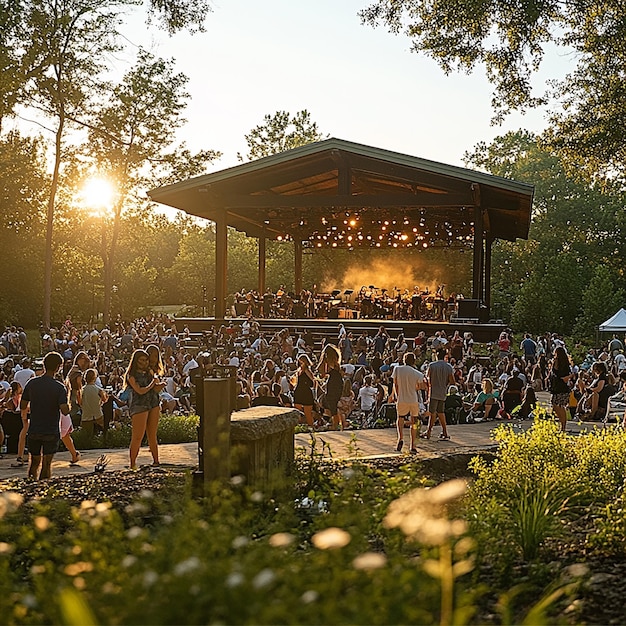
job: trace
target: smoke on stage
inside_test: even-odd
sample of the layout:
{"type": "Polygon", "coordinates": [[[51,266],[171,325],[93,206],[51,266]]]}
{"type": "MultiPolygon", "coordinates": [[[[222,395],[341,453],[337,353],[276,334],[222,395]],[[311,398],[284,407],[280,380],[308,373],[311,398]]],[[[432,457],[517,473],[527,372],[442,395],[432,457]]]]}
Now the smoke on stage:
{"type": "Polygon", "coordinates": [[[395,288],[412,291],[416,285],[422,292],[428,289],[430,293],[435,293],[438,286],[447,282],[444,276],[444,269],[427,262],[414,262],[406,263],[399,259],[394,262],[387,259],[374,259],[368,263],[348,268],[342,277],[331,282],[326,280],[321,291],[330,292],[334,289],[352,289],[356,293],[363,287],[373,286],[379,289],[385,289],[390,292],[395,288]]]}

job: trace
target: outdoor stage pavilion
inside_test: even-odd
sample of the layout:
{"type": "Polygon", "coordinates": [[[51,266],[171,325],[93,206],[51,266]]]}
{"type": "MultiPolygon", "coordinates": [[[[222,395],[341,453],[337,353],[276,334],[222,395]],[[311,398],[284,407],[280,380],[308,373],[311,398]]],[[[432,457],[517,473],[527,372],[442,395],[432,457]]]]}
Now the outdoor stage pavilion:
{"type": "Polygon", "coordinates": [[[476,171],[337,139],[330,138],[223,170],[151,190],[148,194],[152,200],[214,222],[216,233],[215,320],[222,320],[226,315],[228,226],[259,240],[258,290],[261,295],[265,290],[265,252],[267,239],[292,242],[294,247],[294,282],[296,295],[302,288],[302,256],[304,248],[412,247],[416,250],[436,246],[467,247],[473,249],[472,301],[479,304],[489,319],[491,259],[492,244],[497,238],[512,241],[528,238],[534,186],[476,171]]]}

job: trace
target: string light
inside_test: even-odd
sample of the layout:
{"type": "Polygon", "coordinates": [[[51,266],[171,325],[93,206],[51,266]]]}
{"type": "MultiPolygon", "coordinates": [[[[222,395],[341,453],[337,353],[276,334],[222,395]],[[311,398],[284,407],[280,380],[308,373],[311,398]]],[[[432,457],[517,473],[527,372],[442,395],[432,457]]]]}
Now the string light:
{"type": "Polygon", "coordinates": [[[425,209],[406,209],[398,219],[392,219],[399,214],[391,209],[387,211],[378,210],[376,219],[368,218],[366,209],[354,212],[342,210],[304,219],[296,217],[293,221],[278,213],[268,214],[271,219],[264,221],[281,234],[275,235],[278,241],[292,241],[296,238],[302,241],[303,247],[327,247],[353,249],[357,247],[425,248],[449,246],[470,248],[474,241],[474,222],[468,219],[471,214],[466,208],[460,208],[451,216],[445,217],[435,211],[431,212],[425,209]]]}

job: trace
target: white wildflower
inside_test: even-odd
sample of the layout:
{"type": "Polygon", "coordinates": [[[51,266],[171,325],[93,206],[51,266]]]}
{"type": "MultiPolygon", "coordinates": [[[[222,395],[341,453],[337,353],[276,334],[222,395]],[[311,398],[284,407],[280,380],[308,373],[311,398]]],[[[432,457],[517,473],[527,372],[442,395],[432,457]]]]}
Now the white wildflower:
{"type": "Polygon", "coordinates": [[[187,559],[176,564],[172,572],[177,576],[182,576],[192,572],[196,570],[200,567],[201,563],[200,559],[196,556],[192,556],[187,559]]]}
{"type": "Polygon", "coordinates": [[[253,587],[258,590],[264,588],[268,586],[275,580],[276,576],[274,572],[270,568],[265,568],[258,573],[254,578],[252,582],[253,587]]]}
{"type": "Polygon", "coordinates": [[[384,554],[376,552],[366,552],[356,557],[352,563],[355,570],[371,570],[383,568],[387,564],[387,559],[384,554]]]}
{"type": "Polygon", "coordinates": [[[415,489],[405,494],[390,504],[384,522],[385,526],[389,528],[399,527],[405,535],[429,545],[440,545],[452,537],[458,537],[464,534],[468,528],[463,520],[448,520],[446,505],[464,494],[466,489],[466,483],[458,478],[442,484],[432,489],[415,489]]]}
{"type": "Polygon", "coordinates": [[[315,534],[312,538],[312,542],[315,547],[322,550],[329,549],[335,549],[345,547],[351,540],[350,534],[344,530],[337,527],[330,527],[315,534]]]}
{"type": "Polygon", "coordinates": [[[33,609],[37,607],[38,603],[37,598],[32,594],[26,594],[21,598],[21,603],[26,607],[30,609],[33,609]]]}
{"type": "Polygon", "coordinates": [[[270,546],[275,547],[285,547],[291,545],[295,540],[295,536],[290,533],[283,532],[273,534],[269,539],[270,546]]]}
{"type": "Polygon", "coordinates": [[[243,536],[239,536],[234,538],[231,544],[232,548],[236,550],[248,545],[249,541],[248,537],[243,536]]]}
{"type": "Polygon", "coordinates": [[[244,576],[238,572],[234,572],[229,574],[225,581],[225,586],[228,588],[234,588],[239,586],[243,584],[244,580],[244,576]]]}
{"type": "Polygon", "coordinates": [[[314,590],[306,590],[302,595],[300,599],[302,603],[306,604],[310,604],[317,601],[320,597],[318,592],[314,590]]]}
{"type": "Polygon", "coordinates": [[[127,538],[131,540],[135,539],[139,537],[143,534],[143,530],[141,527],[137,526],[132,526],[134,527],[129,528],[127,532],[126,533],[127,538]]]}
{"type": "Polygon", "coordinates": [[[121,566],[126,569],[131,567],[137,562],[137,558],[133,555],[127,555],[122,559],[121,564],[121,566]]]}

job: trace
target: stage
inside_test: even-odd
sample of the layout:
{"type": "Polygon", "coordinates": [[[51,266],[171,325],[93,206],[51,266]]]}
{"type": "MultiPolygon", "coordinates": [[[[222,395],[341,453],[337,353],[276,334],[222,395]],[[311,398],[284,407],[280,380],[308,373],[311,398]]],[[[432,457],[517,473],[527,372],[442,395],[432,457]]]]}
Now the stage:
{"type": "MultiPolygon", "coordinates": [[[[413,339],[422,331],[430,338],[435,332],[443,330],[449,338],[457,330],[462,334],[471,331],[474,341],[482,343],[498,341],[500,333],[507,327],[501,322],[480,323],[476,320],[454,319],[448,321],[402,320],[384,319],[357,319],[339,318],[335,319],[317,318],[255,318],[264,333],[273,333],[283,328],[288,328],[292,334],[303,333],[313,337],[316,344],[323,336],[329,341],[336,341],[340,323],[356,338],[365,330],[371,338],[375,335],[380,326],[384,326],[391,337],[395,338],[402,332],[407,339],[413,339]]],[[[181,317],[175,319],[179,334],[186,325],[194,336],[211,329],[232,323],[239,326],[246,317],[211,318],[181,317]]]]}

